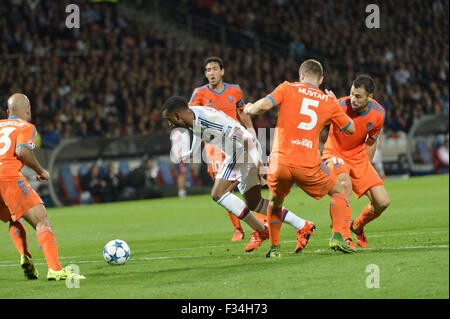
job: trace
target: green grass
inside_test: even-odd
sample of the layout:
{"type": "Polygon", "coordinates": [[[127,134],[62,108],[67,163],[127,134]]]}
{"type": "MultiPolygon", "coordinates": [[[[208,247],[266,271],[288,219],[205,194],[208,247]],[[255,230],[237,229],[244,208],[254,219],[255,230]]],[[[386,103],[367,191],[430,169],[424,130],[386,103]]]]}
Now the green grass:
{"type": "MultiPolygon", "coordinates": [[[[449,298],[449,177],[446,175],[393,180],[385,182],[392,204],[381,217],[365,228],[370,244],[368,249],[360,249],[357,254],[345,255],[329,250],[330,223],[328,198],[318,201],[310,198],[296,187],[288,197],[284,205],[297,214],[316,223],[318,230],[302,254],[293,254],[296,243],[295,231],[287,225],[283,226],[281,241],[283,257],[279,259],[264,258],[269,246],[268,240],[255,253],[247,254],[243,251],[250,236],[250,230],[245,224],[246,236],[243,242],[231,243],[232,227],[225,212],[206,195],[192,196],[184,200],[175,198],[47,209],[57,239],[62,265],[77,264],[87,279],[78,288],[68,289],[64,282],[47,282],[45,278],[47,265],[38,247],[34,230],[27,224],[29,245],[42,279],[35,281],[26,281],[18,265],[19,256],[7,232],[8,224],[3,224],[3,234],[0,238],[0,298],[141,298],[184,299],[211,298],[216,299],[249,298],[262,299],[341,298],[449,298]],[[125,266],[110,266],[103,261],[102,250],[107,241],[117,238],[124,240],[131,246],[131,258],[125,266]],[[380,288],[366,288],[366,267],[371,264],[379,265],[380,288]]],[[[358,200],[352,197],[353,217],[358,215],[367,202],[366,197],[358,200]]]]}

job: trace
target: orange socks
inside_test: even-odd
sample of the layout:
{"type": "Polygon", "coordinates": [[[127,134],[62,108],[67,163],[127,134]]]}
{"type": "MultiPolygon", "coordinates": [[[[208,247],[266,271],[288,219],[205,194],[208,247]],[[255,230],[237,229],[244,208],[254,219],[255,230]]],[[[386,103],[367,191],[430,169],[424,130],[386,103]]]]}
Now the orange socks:
{"type": "Polygon", "coordinates": [[[352,210],[350,205],[348,205],[346,209],[346,213],[344,222],[343,227],[344,225],[342,233],[344,239],[351,238],[352,238],[350,227],[351,223],[352,214],[352,210]]]}
{"type": "Polygon", "coordinates": [[[267,224],[267,216],[256,212],[254,212],[254,214],[259,221],[264,224],[267,224]]]}
{"type": "Polygon", "coordinates": [[[20,255],[26,255],[31,258],[32,257],[30,252],[28,251],[28,247],[26,234],[26,230],[22,222],[18,221],[14,222],[11,222],[9,228],[9,232],[12,239],[20,255]]]}
{"type": "Polygon", "coordinates": [[[48,265],[48,268],[57,271],[62,269],[62,268],[59,262],[58,252],[58,248],[57,246],[55,237],[50,227],[44,227],[37,232],[37,237],[39,246],[43,252],[48,265]]]}
{"type": "Polygon", "coordinates": [[[348,203],[347,196],[343,193],[338,193],[331,196],[330,205],[330,215],[332,222],[332,232],[342,233],[343,230],[346,225],[345,220],[348,213],[347,207],[348,209],[350,206],[348,203]]]}
{"type": "Polygon", "coordinates": [[[279,241],[280,237],[280,232],[282,224],[282,207],[274,207],[270,204],[269,203],[267,210],[267,219],[269,224],[268,229],[269,227],[269,232],[270,242],[272,246],[276,246],[280,245],[279,241]]]}
{"type": "Polygon", "coordinates": [[[240,221],[240,219],[233,214],[228,211],[227,212],[229,217],[232,224],[235,229],[237,228],[242,229],[240,221]]]}
{"type": "Polygon", "coordinates": [[[354,220],[353,227],[356,232],[358,232],[362,231],[365,225],[373,220],[377,218],[381,215],[374,212],[369,209],[369,204],[367,204],[361,213],[359,217],[354,220]]]}

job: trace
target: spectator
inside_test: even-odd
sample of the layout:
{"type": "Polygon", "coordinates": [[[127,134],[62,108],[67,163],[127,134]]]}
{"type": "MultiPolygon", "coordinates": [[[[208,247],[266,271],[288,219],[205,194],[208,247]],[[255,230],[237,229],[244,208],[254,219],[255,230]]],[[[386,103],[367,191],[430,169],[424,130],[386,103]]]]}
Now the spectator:
{"type": "Polygon", "coordinates": [[[113,163],[109,163],[107,167],[107,171],[105,177],[103,178],[106,183],[107,193],[107,201],[116,201],[120,199],[120,196],[122,188],[122,184],[120,179],[118,173],[115,172],[115,168],[113,163]]]}
{"type": "Polygon", "coordinates": [[[449,167],[449,141],[447,137],[444,142],[437,150],[437,157],[441,165],[448,169],[449,167]]]}
{"type": "Polygon", "coordinates": [[[93,199],[97,202],[101,202],[105,201],[105,200],[109,190],[106,182],[100,175],[100,171],[98,165],[93,164],[90,169],[88,173],[82,178],[81,183],[81,187],[83,191],[88,192],[93,199]]]}
{"type": "Polygon", "coordinates": [[[147,159],[142,166],[138,167],[128,174],[125,180],[124,184],[128,187],[134,189],[135,199],[153,198],[162,197],[161,191],[156,179],[159,170],[152,159],[147,159]]]}

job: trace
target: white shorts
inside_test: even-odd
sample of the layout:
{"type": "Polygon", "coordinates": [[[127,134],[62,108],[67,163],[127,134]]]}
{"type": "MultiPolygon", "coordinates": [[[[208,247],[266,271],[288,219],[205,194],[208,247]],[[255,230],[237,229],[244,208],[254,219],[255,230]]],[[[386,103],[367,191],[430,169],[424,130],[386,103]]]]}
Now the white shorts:
{"type": "Polygon", "coordinates": [[[240,193],[243,194],[256,185],[261,185],[264,181],[258,174],[258,169],[254,164],[245,163],[223,162],[220,168],[218,173],[216,175],[216,179],[220,179],[232,181],[239,181],[238,188],[240,193]]]}

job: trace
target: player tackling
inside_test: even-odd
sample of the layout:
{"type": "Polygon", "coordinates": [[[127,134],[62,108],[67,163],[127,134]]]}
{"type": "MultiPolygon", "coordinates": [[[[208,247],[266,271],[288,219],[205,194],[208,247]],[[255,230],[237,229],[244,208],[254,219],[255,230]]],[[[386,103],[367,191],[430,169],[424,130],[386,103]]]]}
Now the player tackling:
{"type": "MultiPolygon", "coordinates": [[[[166,101],[162,108],[162,114],[173,127],[192,129],[194,138],[191,150],[182,156],[186,158],[199,153],[201,140],[219,148],[226,156],[215,177],[215,181],[211,193],[213,200],[237,217],[245,222],[254,230],[251,240],[245,250],[251,251],[259,247],[264,240],[268,238],[268,228],[249,211],[254,211],[265,215],[267,211],[268,200],[261,197],[261,179],[258,171],[261,166],[261,148],[256,138],[235,120],[224,113],[214,108],[199,106],[190,107],[181,97],[172,97],[166,101]],[[231,191],[237,186],[244,198],[245,203],[231,191]]],[[[314,233],[315,225],[311,222],[302,219],[283,207],[281,211],[283,215],[282,221],[294,227],[297,232],[297,245],[295,252],[300,252],[308,243],[310,235],[314,233]]]]}
{"type": "Polygon", "coordinates": [[[382,106],[374,100],[375,82],[369,75],[360,75],[353,81],[350,92],[350,96],[343,97],[338,100],[332,91],[326,91],[329,96],[337,101],[344,112],[353,119],[356,129],[352,136],[346,136],[332,123],[330,127],[328,139],[324,146],[323,156],[329,163],[334,165],[334,170],[338,176],[337,180],[345,186],[345,192],[348,198],[353,190],[358,199],[365,195],[371,200],[355,220],[351,222],[351,210],[347,211],[343,232],[344,239],[356,250],[352,240],[351,231],[356,234],[357,244],[362,247],[368,247],[368,241],[364,232],[364,226],[380,216],[390,203],[388,195],[381,178],[371,163],[377,147],[377,141],[384,124],[385,112],[382,106]]]}

